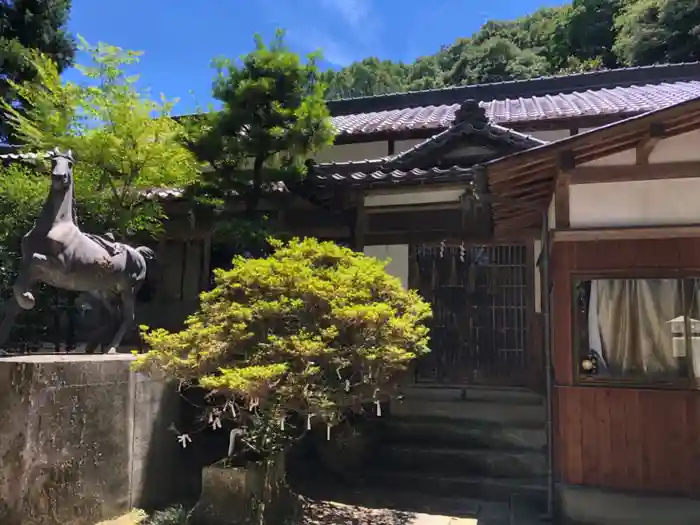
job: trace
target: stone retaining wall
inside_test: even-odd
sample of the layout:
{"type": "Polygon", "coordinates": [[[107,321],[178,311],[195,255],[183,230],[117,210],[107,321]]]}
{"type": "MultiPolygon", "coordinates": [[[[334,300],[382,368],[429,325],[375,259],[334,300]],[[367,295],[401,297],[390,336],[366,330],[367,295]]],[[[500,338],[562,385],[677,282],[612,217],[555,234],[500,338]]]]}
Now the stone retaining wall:
{"type": "Polygon", "coordinates": [[[133,507],[149,508],[167,505],[178,498],[178,476],[182,454],[174,435],[167,427],[177,418],[179,402],[175,388],[130,371],[131,355],[53,355],[0,358],[0,525],[89,525],[126,513],[133,507]]]}

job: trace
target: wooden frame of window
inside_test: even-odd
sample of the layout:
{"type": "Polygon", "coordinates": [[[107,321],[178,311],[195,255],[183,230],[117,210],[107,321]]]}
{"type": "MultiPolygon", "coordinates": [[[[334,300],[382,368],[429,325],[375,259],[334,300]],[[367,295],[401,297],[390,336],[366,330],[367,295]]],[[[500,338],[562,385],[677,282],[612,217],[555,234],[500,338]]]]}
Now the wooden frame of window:
{"type": "MultiPolygon", "coordinates": [[[[573,380],[572,385],[577,386],[647,389],[699,389],[700,385],[693,372],[692,366],[687,366],[686,375],[680,375],[676,378],[665,380],[645,379],[641,377],[597,377],[593,376],[583,377],[580,372],[581,357],[580,352],[581,327],[578,319],[576,301],[576,288],[578,283],[597,280],[634,280],[671,279],[681,281],[691,279],[700,279],[700,272],[696,269],[668,269],[656,268],[642,269],[636,268],[632,270],[620,270],[598,271],[594,273],[586,272],[570,272],[570,287],[571,293],[569,299],[571,321],[570,340],[572,356],[571,364],[572,368],[571,372],[573,380]]],[[[687,358],[692,360],[692,352],[687,358]]]]}

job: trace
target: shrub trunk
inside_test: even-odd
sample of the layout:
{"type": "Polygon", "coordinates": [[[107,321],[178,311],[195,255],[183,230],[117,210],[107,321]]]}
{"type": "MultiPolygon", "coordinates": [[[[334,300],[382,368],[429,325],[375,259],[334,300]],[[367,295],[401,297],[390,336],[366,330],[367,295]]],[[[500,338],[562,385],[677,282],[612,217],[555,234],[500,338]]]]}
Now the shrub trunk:
{"type": "Polygon", "coordinates": [[[280,454],[260,462],[250,463],[244,467],[227,467],[222,462],[203,468],[202,490],[200,499],[190,515],[189,525],[284,525],[297,523],[301,513],[301,500],[287,485],[284,455],[280,454]]]}

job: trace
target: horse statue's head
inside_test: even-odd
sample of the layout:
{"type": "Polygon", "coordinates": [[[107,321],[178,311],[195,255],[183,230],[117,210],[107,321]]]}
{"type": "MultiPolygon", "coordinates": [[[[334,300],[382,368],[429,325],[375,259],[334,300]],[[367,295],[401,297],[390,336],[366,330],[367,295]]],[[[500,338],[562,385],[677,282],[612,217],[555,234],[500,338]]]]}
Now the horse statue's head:
{"type": "Polygon", "coordinates": [[[52,177],[52,189],[57,190],[65,190],[69,188],[73,182],[73,167],[74,161],[71,150],[64,153],[57,148],[56,148],[51,155],[52,177]]]}

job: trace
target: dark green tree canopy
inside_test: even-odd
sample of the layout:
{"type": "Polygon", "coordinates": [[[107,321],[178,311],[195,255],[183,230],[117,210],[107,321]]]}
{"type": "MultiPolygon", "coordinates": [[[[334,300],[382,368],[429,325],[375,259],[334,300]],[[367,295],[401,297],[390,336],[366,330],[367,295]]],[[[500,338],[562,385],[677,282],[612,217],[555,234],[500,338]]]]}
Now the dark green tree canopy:
{"type": "Polygon", "coordinates": [[[421,57],[412,63],[400,63],[372,58],[354,63],[342,69],[323,73],[329,88],[326,95],[329,99],[380,94],[414,90],[531,78],[539,76],[579,72],[598,69],[700,60],[700,3],[696,0],[573,0],[572,4],[540,9],[529,15],[513,20],[489,20],[479,31],[467,38],[460,38],[432,55],[421,57]]]}
{"type": "Polygon", "coordinates": [[[312,54],[304,61],[286,47],[283,32],[279,31],[269,46],[257,35],[254,50],[239,60],[220,59],[215,61],[217,72],[213,87],[214,97],[223,103],[223,109],[217,112],[211,111],[189,120],[189,146],[199,159],[211,168],[203,173],[199,184],[192,187],[197,200],[219,208],[241,199],[229,199],[234,194],[243,199],[246,205],[246,229],[253,221],[264,191],[280,182],[291,183],[300,181],[306,175],[306,161],[316,151],[332,142],[334,132],[324,97],[325,87],[316,64],[317,54],[312,54]]]}
{"type": "MultiPolygon", "coordinates": [[[[8,80],[19,84],[34,80],[37,73],[28,57],[28,50],[36,50],[47,56],[58,66],[59,72],[72,64],[75,54],[76,44],[73,38],[67,31],[67,27],[72,0],[0,0],[0,98],[7,102],[17,102],[15,93],[10,87],[8,80]]],[[[7,130],[0,125],[0,140],[6,138],[7,130]]]]}

